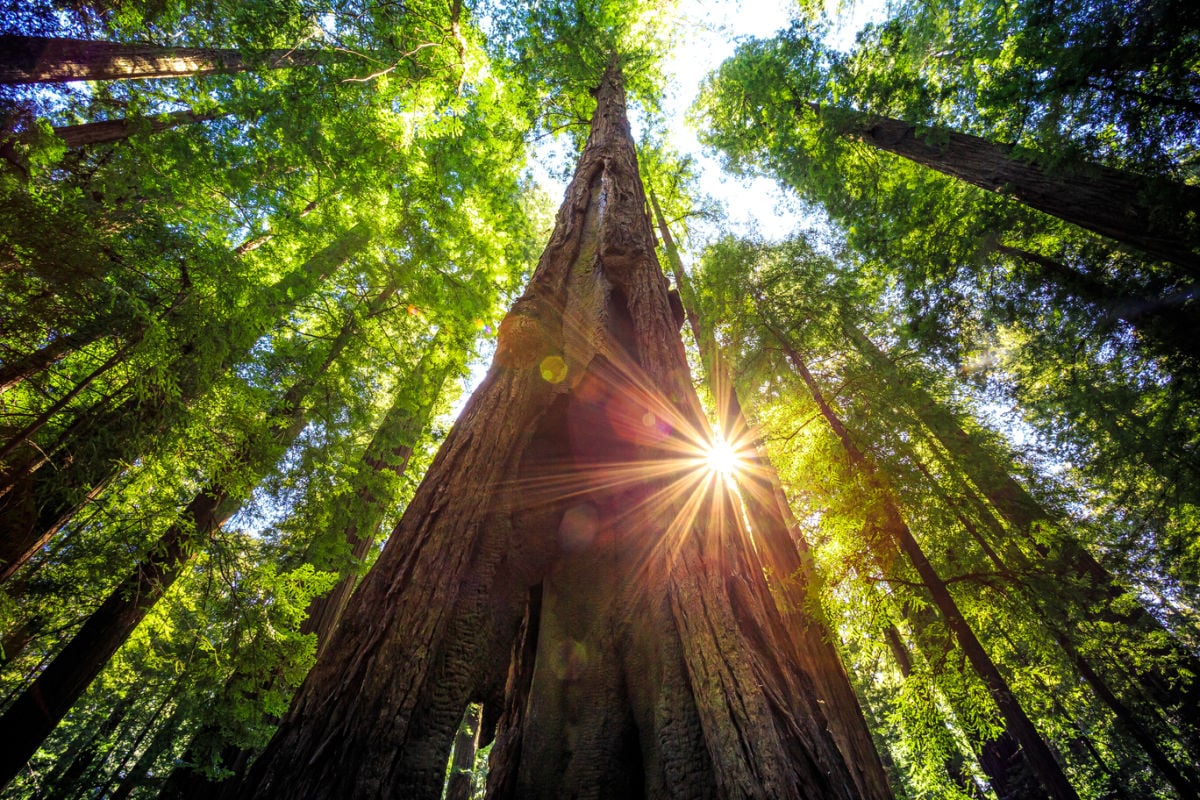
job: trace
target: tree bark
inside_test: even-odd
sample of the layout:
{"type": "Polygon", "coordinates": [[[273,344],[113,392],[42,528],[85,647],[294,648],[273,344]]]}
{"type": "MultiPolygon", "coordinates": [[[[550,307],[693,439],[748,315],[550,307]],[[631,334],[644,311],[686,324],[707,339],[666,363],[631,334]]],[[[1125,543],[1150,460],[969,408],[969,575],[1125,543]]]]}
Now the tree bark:
{"type": "Polygon", "coordinates": [[[117,80],[184,77],[241,72],[256,68],[276,68],[310,66],[328,62],[333,57],[329,52],[306,50],[274,50],[253,54],[231,49],[175,47],[64,38],[0,35],[0,84],[60,83],[74,81],[117,80]]]}
{"type": "Polygon", "coordinates": [[[909,561],[930,593],[935,605],[972,667],[983,681],[1004,718],[1007,733],[1019,744],[1019,752],[1003,754],[1008,758],[1025,762],[1027,768],[1019,770],[1013,762],[997,773],[1015,777],[1017,785],[996,787],[1001,796],[1023,797],[1046,796],[1063,800],[1077,800],[1077,795],[1050,749],[1043,740],[997,667],[962,614],[949,590],[906,524],[891,491],[880,476],[872,459],[857,446],[848,430],[826,400],[801,355],[782,332],[770,327],[772,334],[811,394],[822,416],[841,443],[850,463],[879,493],[879,507],[873,524],[890,539],[909,561]],[[1030,774],[1041,786],[1041,791],[1024,786],[1023,773],[1030,774]]]}
{"type": "Polygon", "coordinates": [[[871,765],[856,772],[863,795],[888,790],[886,785],[871,786],[871,782],[886,774],[875,748],[855,692],[832,640],[832,632],[815,599],[821,585],[807,552],[808,545],[801,536],[777,474],[757,433],[746,417],[734,382],[722,360],[710,330],[699,316],[697,300],[655,193],[651,189],[648,194],[668,264],[672,271],[685,315],[697,344],[705,370],[704,378],[713,394],[722,435],[736,449],[745,464],[739,477],[743,506],[771,579],[771,585],[780,595],[780,609],[806,669],[813,677],[821,701],[843,712],[830,718],[831,730],[848,764],[871,765]]]}
{"type": "Polygon", "coordinates": [[[66,126],[55,127],[53,132],[71,148],[78,148],[90,145],[123,140],[139,133],[157,132],[197,122],[212,120],[227,115],[226,112],[215,111],[199,114],[189,109],[165,114],[122,119],[116,119],[66,126]]]}
{"type": "Polygon", "coordinates": [[[800,108],[830,120],[840,133],[984,189],[1013,197],[1023,204],[1176,265],[1193,279],[1200,277],[1200,193],[1198,187],[1143,176],[1092,163],[1048,169],[1046,156],[940,127],[924,132],[904,121],[801,103],[800,108]]]}
{"type": "Polygon", "coordinates": [[[237,797],[437,798],[442,790],[451,742],[466,705],[491,693],[514,651],[535,656],[508,685],[520,696],[524,674],[529,680],[524,712],[502,721],[490,767],[526,798],[573,796],[843,798],[862,796],[832,737],[808,675],[797,665],[758,561],[737,527],[727,496],[704,490],[688,456],[708,436],[653,246],[624,106],[623,84],[615,59],[599,84],[593,127],[551,238],[529,285],[501,325],[495,361],[451,432],[375,566],[368,574],[270,746],[234,792],[237,797]],[[522,648],[516,642],[529,597],[541,585],[541,611],[522,648]]]}

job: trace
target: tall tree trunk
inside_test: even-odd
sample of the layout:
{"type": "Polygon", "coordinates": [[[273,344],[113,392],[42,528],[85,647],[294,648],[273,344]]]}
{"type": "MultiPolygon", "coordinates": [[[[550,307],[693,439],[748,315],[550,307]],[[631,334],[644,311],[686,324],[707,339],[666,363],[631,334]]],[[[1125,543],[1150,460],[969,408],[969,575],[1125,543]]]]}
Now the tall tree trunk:
{"type": "MultiPolygon", "coordinates": [[[[178,734],[180,725],[186,718],[186,709],[182,706],[176,706],[169,717],[155,730],[153,736],[143,751],[138,757],[133,766],[123,773],[119,770],[110,778],[110,782],[119,777],[120,781],[109,796],[109,800],[125,800],[148,780],[148,776],[157,760],[168,751],[178,734]]],[[[165,707],[165,703],[156,710],[155,716],[151,721],[152,726],[161,712],[165,707]]],[[[147,727],[143,732],[143,737],[151,729],[147,727]]]]}
{"type": "Polygon", "coordinates": [[[86,326],[77,331],[56,337],[39,349],[20,358],[5,362],[0,368],[0,394],[48,368],[70,353],[80,349],[103,337],[108,332],[103,325],[96,324],[86,326]]]}
{"type": "Polygon", "coordinates": [[[477,705],[471,704],[467,709],[455,738],[445,793],[445,800],[471,800],[473,793],[474,768],[478,746],[479,732],[481,717],[481,708],[477,705]]]}
{"type": "MultiPolygon", "coordinates": [[[[0,786],[9,782],[32,755],[163,594],[167,591],[199,548],[242,505],[242,500],[216,481],[194,497],[176,523],[172,524],[147,556],[87,619],[73,638],[0,718],[0,728],[21,732],[22,738],[0,752],[0,786]]],[[[304,428],[308,415],[303,402],[316,382],[347,345],[355,330],[351,317],[329,347],[323,362],[288,389],[270,414],[270,428],[261,442],[248,442],[233,464],[248,469],[256,480],[271,467],[304,428]]]]}
{"type": "Polygon", "coordinates": [[[1003,774],[1015,776],[1025,770],[1041,785],[1041,791],[1030,792],[1026,786],[996,787],[1007,796],[1022,797],[1046,796],[1063,800],[1077,800],[1077,796],[1050,749],[1043,740],[1004,678],[963,616],[948,588],[905,523],[893,494],[880,475],[872,459],[858,447],[847,428],[828,403],[802,357],[783,333],[771,327],[772,334],[811,394],[823,418],[840,441],[852,467],[866,478],[880,496],[872,524],[893,542],[909,561],[932,596],[933,601],[972,667],[983,681],[1004,718],[1007,733],[1019,744],[1020,751],[1004,754],[1027,764],[1027,770],[1006,769],[1003,774]]]}
{"type": "MultiPolygon", "coordinates": [[[[453,365],[434,341],[412,374],[414,394],[407,391],[398,394],[363,455],[364,468],[359,471],[348,495],[334,498],[333,524],[325,534],[314,539],[305,560],[322,570],[338,570],[342,576],[331,592],[313,599],[300,629],[302,633],[316,633],[318,658],[323,653],[362,571],[363,563],[377,539],[376,530],[389,502],[395,499],[381,488],[390,476],[403,476],[415,444],[425,432],[430,416],[453,365]],[[329,554],[330,539],[335,538],[345,552],[332,558],[329,554]]],[[[205,799],[214,795],[225,778],[211,779],[196,768],[198,757],[194,743],[200,740],[217,738],[221,736],[219,720],[203,724],[164,785],[159,800],[205,799]]],[[[227,743],[216,756],[216,767],[236,773],[257,753],[227,743]]],[[[383,307],[391,291],[385,291],[368,312],[368,317],[383,307]]],[[[227,686],[238,682],[236,673],[226,682],[227,686]]]]}
{"type": "Polygon", "coordinates": [[[142,132],[157,132],[197,122],[212,120],[227,115],[227,112],[215,111],[199,113],[189,110],[182,110],[159,115],[151,115],[140,117],[108,120],[67,126],[54,127],[54,132],[70,148],[78,148],[90,145],[123,140],[142,132]]]}
{"type": "Polygon", "coordinates": [[[242,359],[256,341],[278,317],[317,289],[319,283],[365,246],[370,236],[365,226],[358,225],[264,292],[260,308],[244,312],[252,318],[224,320],[197,333],[179,332],[184,341],[174,370],[179,377],[179,396],[174,398],[132,398],[110,411],[91,417],[82,417],[62,454],[51,450],[34,455],[26,463],[3,476],[11,490],[0,501],[0,583],[7,580],[113,478],[122,467],[140,457],[145,444],[174,424],[192,402],[203,395],[224,372],[242,359]],[[60,467],[49,476],[37,470],[54,458],[60,467]],[[220,359],[213,359],[213,348],[224,349],[220,359]]]}
{"type": "Polygon", "coordinates": [[[1200,361],[1200,347],[1193,333],[1200,324],[1197,306],[1200,299],[1200,287],[1192,286],[1160,297],[1123,292],[1102,277],[1082,272],[1055,259],[1019,248],[1001,244],[996,247],[997,252],[1036,268],[1032,274],[1026,272],[1028,284],[1049,281],[1057,290],[1057,296],[1070,295],[1101,310],[1108,321],[1121,320],[1134,327],[1150,350],[1165,356],[1184,359],[1194,364],[1200,361]]]}
{"type": "Polygon", "coordinates": [[[334,54],[322,51],[288,49],[253,53],[232,49],[172,47],[66,38],[0,35],[0,84],[59,83],[73,81],[118,80],[183,77],[241,72],[253,69],[309,66],[329,62],[334,54]]]}
{"type": "Polygon", "coordinates": [[[330,532],[339,535],[350,558],[335,567],[342,573],[338,582],[330,592],[313,600],[301,628],[301,632],[317,634],[317,657],[324,652],[362,572],[362,564],[377,540],[376,530],[389,502],[395,499],[380,492],[380,478],[388,480],[387,472],[396,477],[404,474],[416,443],[427,429],[430,415],[454,365],[436,351],[441,347],[435,341],[415,370],[416,397],[399,395],[376,431],[363,456],[364,469],[359,472],[351,491],[352,516],[339,530],[330,532]]]}
{"type": "Polygon", "coordinates": [[[1144,652],[1153,657],[1154,663],[1139,665],[1133,677],[1180,731],[1192,751],[1200,751],[1200,728],[1191,710],[1200,706],[1200,661],[1142,606],[1139,600],[1120,584],[1069,531],[1064,531],[1049,544],[1037,535],[1040,529],[1058,526],[1053,516],[983,447],[959,423],[952,414],[916,384],[899,378],[890,360],[862,332],[848,325],[847,334],[874,369],[904,396],[912,397],[911,408],[945,451],[1007,524],[1027,541],[1046,562],[1045,567],[1052,575],[1066,576],[1070,581],[1059,598],[1085,615],[1085,619],[1106,628],[1118,624],[1144,652]]]}
{"type": "Polygon", "coordinates": [[[1046,156],[940,127],[923,132],[908,122],[802,102],[798,108],[828,120],[842,134],[989,191],[1009,195],[1028,206],[1161,259],[1175,263],[1194,279],[1200,277],[1200,229],[1195,218],[1200,212],[1200,187],[1156,179],[1092,163],[1048,168],[1046,156]]]}
{"type": "MultiPolygon", "coordinates": [[[[855,693],[832,641],[827,619],[818,615],[819,603],[814,600],[820,589],[820,579],[807,556],[807,543],[800,534],[774,467],[767,456],[765,447],[748,421],[729,372],[722,361],[710,328],[705,325],[699,314],[697,300],[655,193],[650,189],[649,199],[686,318],[696,341],[705,371],[704,377],[713,394],[722,435],[735,448],[744,462],[740,481],[744,506],[755,540],[761,545],[760,556],[768,567],[772,586],[780,595],[780,609],[808,672],[812,675],[821,701],[847,712],[831,718],[831,731],[849,764],[868,764],[878,757],[855,693]],[[850,709],[861,711],[855,718],[850,709]]],[[[867,783],[881,774],[873,767],[857,774],[867,783]]],[[[860,787],[865,795],[883,788],[865,785],[860,787]]]]}
{"type": "Polygon", "coordinates": [[[624,108],[623,84],[615,59],[600,82],[591,133],[552,236],[527,289],[501,325],[495,362],[456,423],[378,561],[353,596],[341,623],[274,739],[233,795],[260,798],[440,797],[452,740],[467,703],[489,697],[514,652],[526,654],[509,684],[514,696],[528,693],[523,712],[503,718],[491,764],[523,798],[575,796],[842,798],[863,796],[848,766],[827,730],[827,718],[791,646],[753,551],[739,529],[726,495],[694,470],[694,459],[707,434],[654,250],[624,108]],[[521,647],[515,642],[530,599],[541,585],[541,608],[521,647]]]}

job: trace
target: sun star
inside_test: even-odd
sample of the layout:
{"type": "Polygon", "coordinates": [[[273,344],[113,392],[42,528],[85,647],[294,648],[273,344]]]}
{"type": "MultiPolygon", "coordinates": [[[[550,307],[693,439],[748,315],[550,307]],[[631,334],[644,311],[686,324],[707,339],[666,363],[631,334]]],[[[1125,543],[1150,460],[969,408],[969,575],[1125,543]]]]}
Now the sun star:
{"type": "Polygon", "coordinates": [[[705,465],[710,472],[726,476],[732,475],[741,468],[742,462],[736,450],[726,441],[722,437],[718,436],[711,442],[703,459],[705,465]]]}

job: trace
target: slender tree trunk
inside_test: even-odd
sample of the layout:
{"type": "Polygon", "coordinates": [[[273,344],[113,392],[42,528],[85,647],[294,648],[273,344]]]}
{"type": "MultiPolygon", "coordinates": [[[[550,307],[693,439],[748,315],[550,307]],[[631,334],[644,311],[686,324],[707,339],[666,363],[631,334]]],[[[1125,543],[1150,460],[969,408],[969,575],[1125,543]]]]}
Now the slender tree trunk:
{"type": "Polygon", "coordinates": [[[116,119],[66,126],[54,127],[55,134],[66,143],[69,148],[78,148],[90,145],[123,140],[140,133],[157,132],[197,122],[212,120],[227,115],[227,112],[215,111],[199,114],[189,109],[165,114],[122,119],[116,119]]]}
{"type": "Polygon", "coordinates": [[[455,738],[444,800],[472,800],[474,768],[478,745],[481,708],[477,705],[469,705],[455,738]]]}
{"type": "Polygon", "coordinates": [[[82,417],[63,453],[43,452],[3,477],[12,489],[0,501],[0,583],[6,580],[46,543],[127,464],[141,456],[146,443],[174,424],[192,402],[203,395],[224,372],[233,366],[280,315],[315,291],[322,281],[366,245],[369,235],[365,226],[358,225],[263,293],[263,307],[245,312],[252,319],[223,321],[197,333],[185,333],[180,358],[173,368],[179,377],[179,396],[168,401],[163,398],[132,398],[114,409],[94,417],[82,417]],[[59,465],[49,477],[36,471],[53,457],[59,465]],[[213,348],[224,351],[220,359],[212,359],[213,348]]]}
{"type": "Polygon", "coordinates": [[[1028,206],[1181,267],[1192,279],[1200,276],[1200,229],[1195,218],[1200,212],[1200,187],[1151,178],[1092,163],[1051,169],[1043,165],[1049,160],[1040,154],[939,127],[925,133],[907,122],[805,103],[799,107],[830,121],[844,136],[864,142],[989,191],[1009,195],[1028,206]]]}
{"type": "MultiPolygon", "coordinates": [[[[156,761],[169,750],[178,733],[179,727],[186,715],[183,706],[176,706],[168,719],[159,726],[147,746],[129,770],[125,771],[118,784],[109,797],[109,800],[125,800],[145,782],[156,761]]],[[[151,721],[152,726],[158,716],[165,707],[165,703],[157,711],[155,716],[151,721]]],[[[109,781],[121,776],[120,770],[109,781]]],[[[151,729],[147,727],[143,732],[143,737],[151,729]]],[[[136,751],[137,743],[132,750],[136,751]]]]}
{"type": "Polygon", "coordinates": [[[1168,357],[1181,357],[1194,363],[1200,360],[1200,348],[1193,333],[1200,324],[1200,316],[1196,312],[1196,302],[1200,297],[1200,287],[1192,286],[1161,297],[1134,295],[1121,291],[1099,276],[1083,273],[1055,259],[1015,247],[998,245],[997,252],[1037,268],[1031,277],[1041,281],[1048,280],[1063,294],[1071,295],[1100,309],[1109,320],[1121,320],[1134,327],[1151,350],[1168,357]]]}
{"type": "Polygon", "coordinates": [[[323,653],[362,572],[364,561],[377,540],[376,530],[388,503],[394,499],[379,490],[380,478],[403,475],[411,457],[413,448],[428,426],[430,415],[453,366],[449,363],[434,363],[443,358],[435,350],[440,346],[435,342],[415,370],[416,397],[399,395],[384,418],[363,455],[364,466],[352,489],[353,516],[338,532],[349,554],[349,561],[338,566],[342,576],[330,592],[313,600],[301,628],[302,633],[316,633],[318,658],[323,653]]]}
{"type": "Polygon", "coordinates": [[[1068,531],[1054,538],[1052,546],[1036,535],[1040,529],[1057,524],[1051,515],[1020,483],[963,429],[954,416],[918,387],[897,377],[889,358],[854,326],[846,326],[849,337],[878,372],[903,393],[911,393],[913,410],[956,464],[1006,522],[1046,560],[1045,568],[1053,575],[1066,576],[1071,582],[1061,599],[1084,614],[1085,618],[1102,626],[1122,625],[1128,637],[1123,644],[1136,642],[1155,662],[1135,669],[1134,679],[1180,730],[1191,750],[1200,749],[1200,729],[1191,711],[1200,705],[1200,661],[1174,638],[1068,531]],[[1162,673],[1169,669],[1170,679],[1162,673]]]}
{"type": "Polygon", "coordinates": [[[797,664],[758,561],[737,526],[727,497],[694,471],[693,460],[671,448],[696,448],[707,436],[653,245],[624,108],[623,84],[614,61],[600,83],[592,130],[553,233],[528,288],[501,325],[494,365],[454,426],[384,551],[355,594],[322,659],[312,671],[277,735],[234,794],[249,798],[439,798],[453,737],[467,705],[501,682],[513,651],[524,655],[507,684],[527,702],[501,722],[491,764],[523,798],[577,796],[837,798],[859,797],[852,771],[835,746],[809,676],[797,664]],[[521,647],[516,642],[531,594],[540,584],[541,608],[521,647]]]}
{"type": "Polygon", "coordinates": [[[101,325],[89,325],[79,331],[56,337],[38,350],[22,357],[5,363],[0,368],[0,394],[50,367],[68,354],[80,349],[103,337],[107,333],[101,325]]]}
{"type": "MultiPolygon", "coordinates": [[[[243,501],[216,482],[194,497],[175,524],[168,529],[149,554],[86,621],[75,636],[0,718],[0,728],[22,732],[22,739],[0,752],[0,786],[11,780],[77,700],[162,595],[167,591],[206,539],[237,511],[243,501]]],[[[264,442],[267,448],[256,448],[252,441],[234,463],[250,470],[256,479],[265,473],[302,431],[308,418],[303,403],[316,381],[346,347],[355,330],[351,318],[331,344],[322,364],[287,390],[270,415],[272,421],[264,442]]]]}
{"type": "MultiPolygon", "coordinates": [[[[949,590],[904,521],[892,493],[881,479],[873,462],[857,445],[844,425],[827,402],[801,355],[781,332],[771,327],[771,332],[810,392],[822,415],[841,443],[852,466],[869,480],[880,493],[879,507],[874,524],[892,540],[909,561],[932,596],[933,601],[973,668],[983,681],[1005,720],[1006,730],[1020,746],[1019,752],[1011,755],[1024,761],[1047,796],[1064,800],[1076,800],[1077,796],[1050,749],[1043,740],[998,669],[963,616],[949,590]]],[[[1029,794],[1025,787],[1012,787],[1015,796],[1033,797],[1042,793],[1029,794]]],[[[1010,769],[1004,771],[1010,775],[1017,771],[1010,769]]]]}
{"type": "MultiPolygon", "coordinates": [[[[452,366],[434,342],[413,372],[413,394],[405,390],[398,395],[363,455],[364,469],[360,470],[348,496],[334,499],[333,525],[323,539],[336,537],[348,553],[333,560],[326,554],[314,555],[313,550],[327,552],[328,541],[315,541],[305,559],[322,570],[335,569],[343,575],[330,593],[313,599],[300,629],[302,633],[316,633],[318,658],[323,653],[362,571],[362,565],[377,538],[375,532],[389,502],[394,499],[381,488],[388,472],[397,477],[403,475],[416,443],[427,427],[430,415],[452,366]]],[[[194,746],[190,744],[182,759],[165,782],[160,799],[183,800],[190,798],[205,799],[217,793],[224,778],[213,780],[194,768],[198,761],[194,746]]],[[[238,765],[245,765],[258,752],[227,744],[216,757],[218,767],[238,773],[238,765]]],[[[220,737],[220,723],[210,722],[203,725],[191,741],[220,737]]],[[[390,286],[372,305],[368,316],[382,308],[393,292],[390,286]]],[[[236,683],[236,673],[226,684],[236,683]]]]}
{"type": "Polygon", "coordinates": [[[175,47],[63,38],[0,35],[0,84],[60,83],[72,81],[117,80],[182,77],[241,72],[254,69],[310,66],[328,62],[333,57],[331,53],[308,50],[275,50],[252,54],[230,49],[175,47]]]}

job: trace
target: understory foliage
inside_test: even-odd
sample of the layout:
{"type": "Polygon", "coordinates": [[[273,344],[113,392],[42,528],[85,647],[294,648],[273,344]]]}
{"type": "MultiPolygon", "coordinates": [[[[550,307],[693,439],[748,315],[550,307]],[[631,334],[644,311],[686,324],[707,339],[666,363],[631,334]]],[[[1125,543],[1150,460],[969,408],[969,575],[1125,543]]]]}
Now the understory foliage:
{"type": "MultiPolygon", "coordinates": [[[[0,570],[0,712],[13,710],[108,605],[127,609],[66,712],[4,791],[4,798],[145,797],[233,774],[265,746],[362,576],[431,462],[472,365],[490,344],[550,230],[545,198],[524,170],[530,144],[562,131],[580,147],[594,103],[589,90],[614,51],[622,53],[631,101],[655,127],[673,21],[663,4],[628,2],[174,2],[88,3],[6,2],[0,33],[239,51],[248,67],[218,74],[0,87],[0,570]],[[125,122],[109,139],[74,145],[85,124],[125,122]],[[277,66],[278,51],[319,53],[310,66],[277,66]]],[[[706,82],[692,116],[731,172],[768,176],[798,193],[822,222],[777,243],[740,230],[704,238],[693,166],[657,144],[642,144],[642,175],[695,260],[682,300],[723,362],[787,497],[800,550],[816,575],[807,613],[827,619],[898,797],[1006,797],[994,757],[1012,727],[930,580],[887,533],[893,507],[989,661],[1079,797],[1195,797],[1200,790],[1200,539],[1199,206],[1200,6],[1183,0],[897,2],[844,53],[825,45],[830,21],[806,4],[775,38],[748,41],[706,82]],[[962,134],[987,145],[997,164],[1033,165],[1065,211],[1030,206],[1009,182],[985,186],[872,143],[881,120],[909,125],[912,139],[935,150],[962,134]],[[1145,189],[1121,200],[1178,245],[1170,257],[1079,226],[1080,185],[1100,174],[1145,189]]],[[[462,757],[485,773],[486,749],[462,757]]]]}

